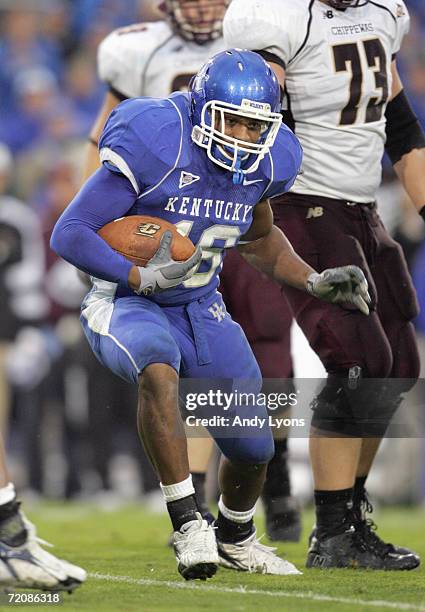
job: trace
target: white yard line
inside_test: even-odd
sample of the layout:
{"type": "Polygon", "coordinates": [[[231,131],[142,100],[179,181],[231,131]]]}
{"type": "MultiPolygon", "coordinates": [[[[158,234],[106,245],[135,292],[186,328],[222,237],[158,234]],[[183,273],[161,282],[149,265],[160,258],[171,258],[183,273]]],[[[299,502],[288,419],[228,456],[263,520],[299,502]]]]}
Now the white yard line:
{"type": "Polygon", "coordinates": [[[211,585],[200,585],[193,582],[185,582],[169,581],[150,579],[137,579],[126,576],[118,576],[106,574],[92,573],[88,576],[93,579],[151,587],[164,587],[181,590],[190,590],[202,592],[268,596],[277,598],[300,599],[304,600],[330,602],[359,606],[379,607],[397,610],[412,610],[418,612],[425,612],[425,606],[407,603],[381,600],[367,600],[352,598],[336,597],[309,592],[271,591],[256,589],[250,589],[242,586],[238,587],[230,587],[211,585]]]}

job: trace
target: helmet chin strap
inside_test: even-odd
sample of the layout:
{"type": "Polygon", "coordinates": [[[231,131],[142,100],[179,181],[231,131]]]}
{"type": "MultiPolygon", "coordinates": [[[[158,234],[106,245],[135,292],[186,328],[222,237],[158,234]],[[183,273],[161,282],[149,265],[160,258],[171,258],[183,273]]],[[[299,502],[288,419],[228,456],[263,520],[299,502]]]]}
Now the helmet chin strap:
{"type": "Polygon", "coordinates": [[[244,175],[244,174],[241,168],[242,156],[240,153],[237,156],[236,162],[235,164],[235,168],[233,172],[233,184],[235,185],[239,185],[243,183],[244,175]]]}
{"type": "MultiPolygon", "coordinates": [[[[244,173],[241,167],[243,160],[249,156],[242,152],[238,152],[237,155],[234,168],[232,171],[232,176],[233,184],[238,185],[242,184],[244,179],[244,173]]],[[[222,160],[226,162],[230,171],[231,160],[232,158],[230,154],[226,154],[226,146],[223,147],[214,143],[215,154],[222,160]]]]}

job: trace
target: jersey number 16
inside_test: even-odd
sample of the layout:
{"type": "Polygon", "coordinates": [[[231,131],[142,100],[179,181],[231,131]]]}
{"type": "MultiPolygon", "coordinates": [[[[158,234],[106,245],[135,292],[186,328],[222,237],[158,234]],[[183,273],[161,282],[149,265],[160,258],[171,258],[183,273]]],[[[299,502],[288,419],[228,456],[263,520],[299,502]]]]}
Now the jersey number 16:
{"type": "MultiPolygon", "coordinates": [[[[217,273],[221,272],[221,266],[223,258],[223,249],[234,247],[237,243],[241,233],[239,227],[235,226],[221,225],[217,224],[211,226],[204,231],[197,243],[202,249],[202,255],[201,266],[207,268],[205,271],[196,273],[188,280],[182,284],[187,288],[197,288],[207,285],[217,273]],[[216,244],[220,241],[220,245],[216,244]]],[[[181,221],[176,224],[176,227],[181,234],[190,238],[190,233],[193,225],[193,221],[181,221]]]]}

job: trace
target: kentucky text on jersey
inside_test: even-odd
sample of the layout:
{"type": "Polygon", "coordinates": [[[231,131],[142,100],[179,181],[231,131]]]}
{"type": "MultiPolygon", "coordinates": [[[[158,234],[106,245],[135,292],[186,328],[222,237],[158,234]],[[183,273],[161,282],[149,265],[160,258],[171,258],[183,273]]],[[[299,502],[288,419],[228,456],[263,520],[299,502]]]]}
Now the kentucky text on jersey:
{"type": "Polygon", "coordinates": [[[218,219],[246,222],[254,206],[220,200],[205,199],[198,197],[176,197],[170,197],[166,205],[164,210],[186,216],[197,217],[201,216],[209,218],[212,217],[218,219]]]}

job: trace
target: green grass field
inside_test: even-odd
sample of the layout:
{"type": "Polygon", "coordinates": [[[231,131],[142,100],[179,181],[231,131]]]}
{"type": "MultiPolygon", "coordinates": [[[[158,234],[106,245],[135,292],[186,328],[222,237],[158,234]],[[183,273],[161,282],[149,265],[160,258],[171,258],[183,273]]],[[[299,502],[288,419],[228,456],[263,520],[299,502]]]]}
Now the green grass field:
{"type": "MultiPolygon", "coordinates": [[[[71,595],[65,594],[62,610],[112,611],[219,610],[223,611],[268,610],[303,611],[404,610],[425,611],[425,566],[411,572],[378,572],[359,570],[305,570],[302,576],[277,577],[247,574],[220,569],[215,577],[207,582],[186,582],[178,575],[173,554],[166,546],[169,524],[166,516],[148,514],[141,508],[134,506],[108,513],[80,504],[45,504],[27,513],[37,525],[40,536],[56,544],[53,552],[85,567],[90,575],[86,584],[71,595]]],[[[425,558],[425,513],[423,509],[381,510],[375,518],[385,539],[414,548],[425,558]]],[[[304,537],[302,543],[279,545],[278,550],[303,570],[308,532],[313,516],[307,512],[304,516],[304,537]]],[[[258,533],[263,533],[263,523],[260,516],[257,521],[258,533]]],[[[39,606],[37,610],[48,610],[53,606],[39,606]]]]}

